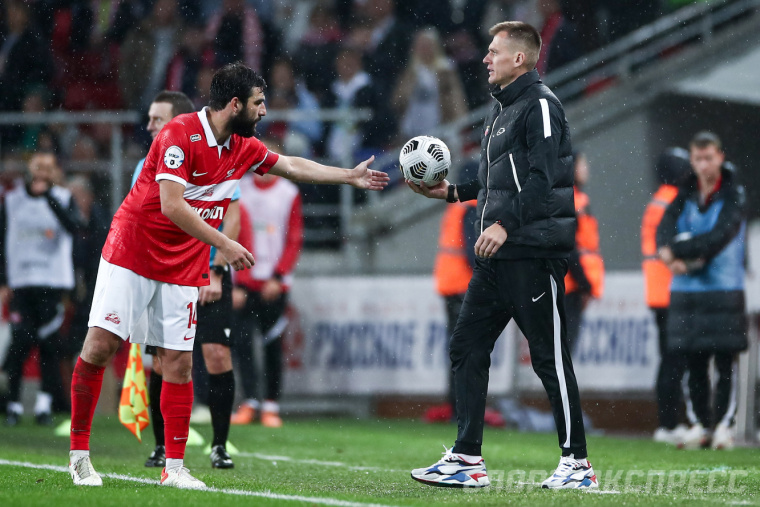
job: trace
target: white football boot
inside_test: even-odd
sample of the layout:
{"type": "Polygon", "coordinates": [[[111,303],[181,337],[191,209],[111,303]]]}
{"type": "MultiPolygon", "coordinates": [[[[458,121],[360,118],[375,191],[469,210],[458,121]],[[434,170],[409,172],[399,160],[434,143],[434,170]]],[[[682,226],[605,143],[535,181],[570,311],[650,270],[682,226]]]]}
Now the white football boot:
{"type": "Polygon", "coordinates": [[[193,489],[195,490],[206,489],[205,483],[193,477],[185,467],[182,467],[178,470],[173,470],[167,471],[165,467],[162,472],[160,484],[163,486],[170,486],[182,489],[193,489]]]}
{"type": "Polygon", "coordinates": [[[102,479],[98,473],[94,470],[88,455],[76,457],[76,459],[70,452],[69,471],[75,485],[90,486],[102,486],[102,479]]]}

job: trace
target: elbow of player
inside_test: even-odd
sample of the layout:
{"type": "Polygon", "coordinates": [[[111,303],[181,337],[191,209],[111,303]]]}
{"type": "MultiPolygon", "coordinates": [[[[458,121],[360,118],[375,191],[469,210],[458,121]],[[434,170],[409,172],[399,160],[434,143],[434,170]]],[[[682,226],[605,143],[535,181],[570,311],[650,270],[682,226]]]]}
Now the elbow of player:
{"type": "Polygon", "coordinates": [[[171,203],[161,202],[161,210],[162,214],[168,218],[173,221],[173,217],[175,216],[177,210],[177,206],[171,203]]]}
{"type": "Polygon", "coordinates": [[[294,182],[313,183],[312,178],[310,176],[309,171],[299,164],[301,162],[294,157],[288,159],[288,164],[284,168],[284,173],[281,175],[294,182]]]}

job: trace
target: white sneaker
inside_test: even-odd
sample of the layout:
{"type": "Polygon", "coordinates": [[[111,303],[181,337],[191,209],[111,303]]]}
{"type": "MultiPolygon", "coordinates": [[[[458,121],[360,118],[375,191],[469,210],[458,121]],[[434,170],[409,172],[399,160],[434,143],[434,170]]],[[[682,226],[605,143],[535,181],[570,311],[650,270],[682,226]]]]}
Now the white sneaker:
{"type": "Polygon", "coordinates": [[[685,425],[681,424],[672,429],[668,429],[664,427],[660,427],[654,432],[653,439],[655,442],[664,443],[672,445],[677,445],[680,443],[683,436],[688,429],[685,425]]]}
{"type": "Polygon", "coordinates": [[[677,443],[678,448],[690,450],[699,449],[707,446],[709,438],[708,432],[699,422],[689,428],[682,436],[678,444],[677,443]]]}
{"type": "Polygon", "coordinates": [[[428,485],[437,486],[463,488],[478,488],[490,485],[485,464],[482,458],[476,463],[469,463],[457,454],[452,454],[451,449],[447,449],[443,458],[436,463],[429,467],[411,470],[411,476],[414,480],[428,485]]]}
{"type": "Polygon", "coordinates": [[[713,434],[711,448],[717,450],[730,450],[734,448],[735,442],[735,427],[722,424],[717,425],[713,434]]]}
{"type": "Polygon", "coordinates": [[[561,457],[559,464],[553,475],[544,481],[541,487],[548,489],[590,489],[599,487],[598,481],[590,462],[586,459],[577,460],[571,457],[561,457]]]}
{"type": "Polygon", "coordinates": [[[182,467],[178,470],[167,471],[165,467],[162,471],[160,484],[164,486],[170,486],[182,489],[205,489],[206,487],[205,483],[193,477],[185,467],[182,467]]]}
{"type": "Polygon", "coordinates": [[[102,486],[102,480],[98,473],[94,469],[91,463],[89,456],[81,456],[75,459],[70,452],[69,471],[75,485],[90,486],[102,486]]]}

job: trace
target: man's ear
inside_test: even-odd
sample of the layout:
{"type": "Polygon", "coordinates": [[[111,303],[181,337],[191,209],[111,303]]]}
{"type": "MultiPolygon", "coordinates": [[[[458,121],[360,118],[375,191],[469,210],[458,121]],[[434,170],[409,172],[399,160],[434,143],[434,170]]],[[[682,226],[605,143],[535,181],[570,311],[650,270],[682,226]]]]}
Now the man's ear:
{"type": "Polygon", "coordinates": [[[242,108],[242,104],[239,99],[238,97],[233,97],[230,103],[232,106],[232,111],[234,115],[240,114],[239,113],[242,108]]]}
{"type": "Polygon", "coordinates": [[[522,52],[517,52],[515,56],[515,61],[516,67],[520,67],[521,66],[525,63],[526,59],[525,54],[522,52]]]}

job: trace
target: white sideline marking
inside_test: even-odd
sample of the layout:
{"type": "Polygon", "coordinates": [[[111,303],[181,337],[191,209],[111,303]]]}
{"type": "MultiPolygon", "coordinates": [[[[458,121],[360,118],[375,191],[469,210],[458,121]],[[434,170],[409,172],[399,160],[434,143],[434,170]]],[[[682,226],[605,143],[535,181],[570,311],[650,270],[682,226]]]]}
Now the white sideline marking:
{"type": "Polygon", "coordinates": [[[259,453],[251,453],[241,452],[236,455],[243,457],[250,457],[262,460],[275,462],[279,461],[326,466],[337,467],[344,467],[351,470],[364,471],[402,472],[406,472],[406,470],[396,470],[379,467],[365,466],[355,466],[340,462],[332,461],[324,461],[312,459],[298,459],[287,456],[267,455],[259,453]]]}
{"type": "MultiPolygon", "coordinates": [[[[595,489],[589,488],[585,488],[581,490],[585,495],[585,493],[590,494],[621,494],[621,491],[611,490],[604,490],[599,488],[595,489]]],[[[517,484],[520,485],[526,485],[537,486],[541,487],[542,483],[536,482],[522,481],[518,481],[517,484]]]]}
{"type": "MultiPolygon", "coordinates": [[[[384,504],[377,504],[354,502],[328,498],[310,497],[295,495],[288,495],[269,492],[260,492],[232,489],[220,489],[209,487],[201,491],[226,494],[240,496],[260,497],[270,499],[304,502],[308,503],[342,507],[390,507],[384,504]]],[[[40,464],[0,459],[0,465],[2,465],[69,473],[68,467],[54,465],[40,464]]],[[[108,473],[101,473],[101,477],[134,482],[153,485],[159,485],[159,481],[150,479],[120,474],[108,473]]]]}

